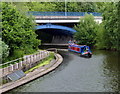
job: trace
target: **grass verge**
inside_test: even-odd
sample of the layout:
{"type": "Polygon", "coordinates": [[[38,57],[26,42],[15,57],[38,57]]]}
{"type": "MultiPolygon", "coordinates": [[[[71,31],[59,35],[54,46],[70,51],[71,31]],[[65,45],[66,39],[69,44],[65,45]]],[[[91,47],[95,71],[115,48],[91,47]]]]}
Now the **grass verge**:
{"type": "Polygon", "coordinates": [[[54,59],[54,53],[51,52],[49,57],[48,57],[35,66],[26,71],[25,70],[25,74],[26,74],[33,71],[34,70],[42,66],[46,65],[50,63],[50,61],[54,59]]]}

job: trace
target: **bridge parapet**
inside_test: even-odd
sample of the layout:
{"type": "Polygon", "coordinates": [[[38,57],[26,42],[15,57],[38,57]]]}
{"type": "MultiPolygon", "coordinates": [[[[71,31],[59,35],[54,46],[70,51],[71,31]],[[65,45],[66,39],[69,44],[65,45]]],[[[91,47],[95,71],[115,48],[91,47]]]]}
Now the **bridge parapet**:
{"type": "MultiPolygon", "coordinates": [[[[35,16],[35,19],[38,20],[78,20],[84,16],[35,16]]],[[[96,16],[93,18],[98,19],[102,19],[102,17],[100,16],[96,16]]]]}
{"type": "Polygon", "coordinates": [[[92,14],[94,16],[95,20],[96,21],[100,23],[102,22],[102,15],[101,17],[102,14],[101,13],[93,12],[41,12],[33,11],[29,11],[29,15],[30,14],[32,15],[36,17],[35,18],[36,23],[78,23],[80,18],[84,17],[86,13],[88,14],[92,14]]]}
{"type": "Polygon", "coordinates": [[[101,16],[103,14],[95,12],[44,12],[34,11],[30,11],[27,13],[35,16],[85,16],[86,13],[88,14],[92,14],[94,16],[101,16]]]}

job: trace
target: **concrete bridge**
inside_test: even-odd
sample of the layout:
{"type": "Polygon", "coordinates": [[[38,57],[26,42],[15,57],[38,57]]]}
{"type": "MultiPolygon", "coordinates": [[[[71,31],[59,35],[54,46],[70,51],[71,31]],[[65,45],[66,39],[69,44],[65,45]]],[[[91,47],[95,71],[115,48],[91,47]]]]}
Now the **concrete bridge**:
{"type": "Polygon", "coordinates": [[[38,12],[34,11],[32,12],[28,12],[31,14],[35,16],[35,22],[38,23],[77,23],[81,20],[79,19],[84,17],[86,13],[88,14],[92,14],[94,17],[96,22],[102,23],[100,22],[102,22],[102,18],[101,13],[93,12],[38,12]]]}
{"type": "MultiPolygon", "coordinates": [[[[36,32],[38,35],[39,39],[40,39],[45,42],[42,43],[52,43],[53,43],[48,45],[50,45],[54,46],[57,44],[59,43],[60,45],[63,44],[62,46],[68,42],[69,40],[73,40],[73,34],[78,31],[73,29],[74,25],[78,23],[80,20],[80,18],[82,18],[87,14],[85,13],[90,14],[94,16],[96,22],[100,23],[102,22],[102,18],[101,13],[91,12],[42,12],[30,11],[29,14],[30,14],[34,16],[35,16],[35,21],[38,25],[36,27],[36,32]],[[54,44],[56,44],[54,45],[52,45],[54,44]]],[[[49,44],[47,44],[46,47],[47,45],[49,44]]]]}

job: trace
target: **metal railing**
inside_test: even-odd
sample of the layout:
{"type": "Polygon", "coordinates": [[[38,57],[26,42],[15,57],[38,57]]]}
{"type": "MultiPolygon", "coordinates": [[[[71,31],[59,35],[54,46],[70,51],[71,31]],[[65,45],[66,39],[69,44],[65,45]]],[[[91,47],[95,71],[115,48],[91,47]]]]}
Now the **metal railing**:
{"type": "Polygon", "coordinates": [[[23,58],[19,58],[14,60],[1,64],[0,63],[0,68],[2,68],[7,67],[11,65],[19,62],[23,60],[23,58]]]}
{"type": "Polygon", "coordinates": [[[34,16],[85,16],[86,13],[88,14],[92,14],[94,16],[101,16],[103,14],[95,12],[45,12],[33,11],[29,11],[28,14],[30,14],[34,16]]]}
{"type": "Polygon", "coordinates": [[[0,77],[3,76],[7,75],[8,74],[17,70],[23,69],[25,66],[30,68],[31,66],[32,68],[32,64],[33,66],[36,62],[40,62],[39,61],[44,59],[45,58],[49,56],[49,52],[47,51],[39,51],[38,53],[30,55],[24,56],[23,58],[19,58],[5,63],[4,64],[0,64],[1,68],[0,69],[0,73],[2,73],[2,75],[0,75],[0,77]]]}

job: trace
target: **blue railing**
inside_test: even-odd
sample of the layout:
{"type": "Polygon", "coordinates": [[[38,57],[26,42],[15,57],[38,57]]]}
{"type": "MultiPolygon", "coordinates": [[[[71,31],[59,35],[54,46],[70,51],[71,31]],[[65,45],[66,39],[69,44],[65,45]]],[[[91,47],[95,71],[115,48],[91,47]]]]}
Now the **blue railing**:
{"type": "Polygon", "coordinates": [[[42,12],[34,11],[30,11],[27,13],[35,16],[84,16],[86,13],[91,14],[94,16],[101,16],[102,14],[101,13],[93,12],[42,12]]]}

